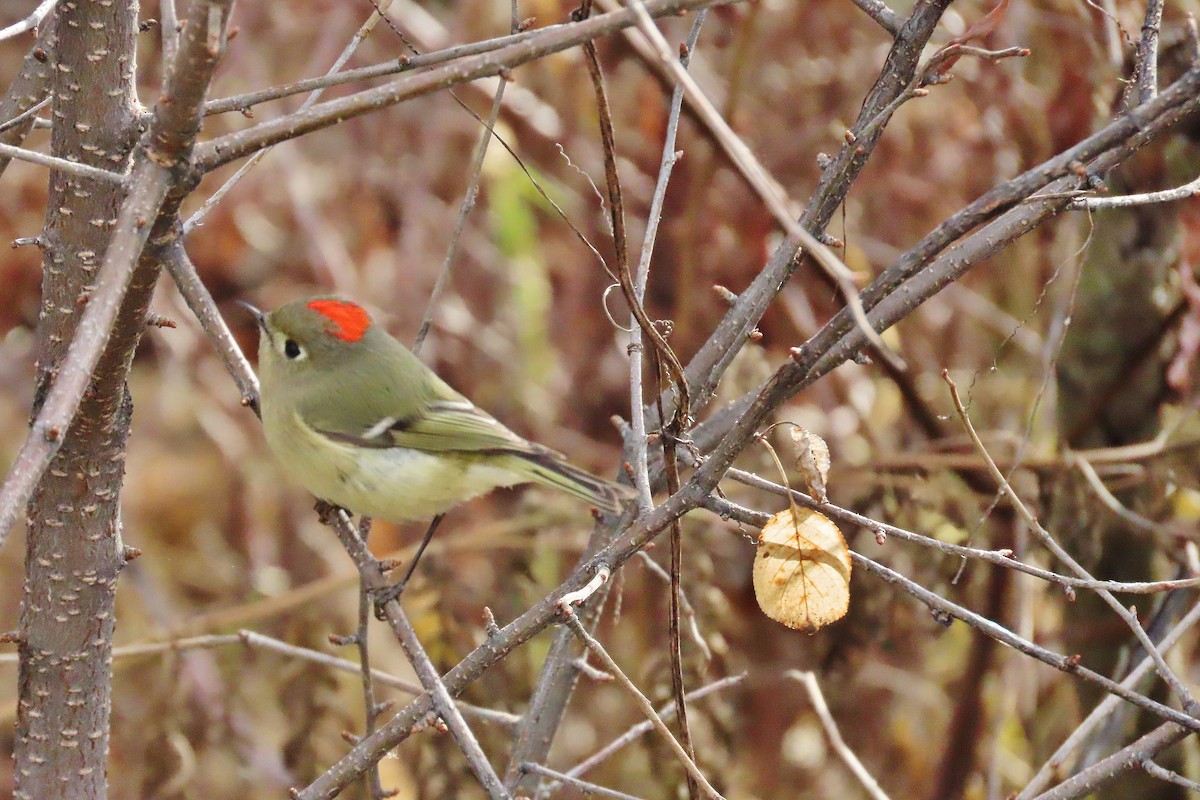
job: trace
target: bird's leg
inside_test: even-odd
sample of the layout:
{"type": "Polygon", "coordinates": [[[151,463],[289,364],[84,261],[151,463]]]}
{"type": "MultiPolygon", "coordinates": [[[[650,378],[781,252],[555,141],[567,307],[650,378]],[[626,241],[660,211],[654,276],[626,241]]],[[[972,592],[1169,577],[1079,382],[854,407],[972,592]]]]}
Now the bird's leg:
{"type": "Polygon", "coordinates": [[[399,598],[411,578],[422,555],[429,544],[445,514],[438,514],[432,520],[421,542],[402,579],[398,582],[374,592],[375,613],[378,619],[384,619],[386,616],[384,608],[388,602],[399,598]]]}

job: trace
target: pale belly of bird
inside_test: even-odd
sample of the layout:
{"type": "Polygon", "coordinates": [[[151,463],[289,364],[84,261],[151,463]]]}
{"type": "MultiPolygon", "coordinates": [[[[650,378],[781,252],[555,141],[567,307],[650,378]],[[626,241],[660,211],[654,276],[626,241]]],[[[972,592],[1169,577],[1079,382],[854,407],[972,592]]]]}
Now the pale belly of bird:
{"type": "Polygon", "coordinates": [[[273,441],[268,430],[268,440],[279,459],[287,464],[289,472],[317,497],[361,515],[393,521],[407,521],[428,519],[449,509],[460,502],[486,493],[497,487],[511,486],[528,480],[504,468],[485,464],[449,453],[436,455],[405,448],[362,448],[322,438],[320,456],[315,458],[318,432],[306,431],[302,436],[286,437],[288,441],[273,441]]]}

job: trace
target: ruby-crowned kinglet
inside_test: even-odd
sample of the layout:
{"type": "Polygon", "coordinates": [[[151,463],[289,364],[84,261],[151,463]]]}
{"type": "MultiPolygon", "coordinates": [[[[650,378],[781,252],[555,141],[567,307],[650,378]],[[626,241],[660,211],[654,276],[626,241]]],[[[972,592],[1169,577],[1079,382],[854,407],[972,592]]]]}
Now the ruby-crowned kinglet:
{"type": "Polygon", "coordinates": [[[614,514],[632,494],[631,489],[600,479],[565,462],[560,454],[519,437],[446,384],[405,347],[376,324],[360,305],[333,296],[294,301],[268,314],[247,305],[260,327],[259,371],[262,418],[267,442],[286,472],[322,500],[364,515],[393,521],[416,520],[437,516],[456,504],[500,487],[532,482],[556,488],[614,514]]]}

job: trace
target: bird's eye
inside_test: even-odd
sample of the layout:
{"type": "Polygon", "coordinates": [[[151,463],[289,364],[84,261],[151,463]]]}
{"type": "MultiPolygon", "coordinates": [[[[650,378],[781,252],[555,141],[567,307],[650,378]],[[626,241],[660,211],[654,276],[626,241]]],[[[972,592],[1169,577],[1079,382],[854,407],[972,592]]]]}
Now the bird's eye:
{"type": "Polygon", "coordinates": [[[291,339],[285,340],[284,349],[284,353],[288,359],[295,359],[301,356],[302,352],[302,349],[297,342],[291,339]]]}

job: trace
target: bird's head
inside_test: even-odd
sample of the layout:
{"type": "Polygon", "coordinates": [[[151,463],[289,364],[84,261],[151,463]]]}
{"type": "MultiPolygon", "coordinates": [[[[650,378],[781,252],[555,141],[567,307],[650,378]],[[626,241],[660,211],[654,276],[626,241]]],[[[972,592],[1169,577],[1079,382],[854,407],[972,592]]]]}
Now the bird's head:
{"type": "Polygon", "coordinates": [[[261,381],[268,383],[280,378],[300,379],[304,376],[332,372],[359,358],[370,349],[372,342],[378,334],[369,313],[361,305],[336,297],[320,297],[293,301],[267,314],[244,303],[260,327],[259,368],[261,381]]]}

